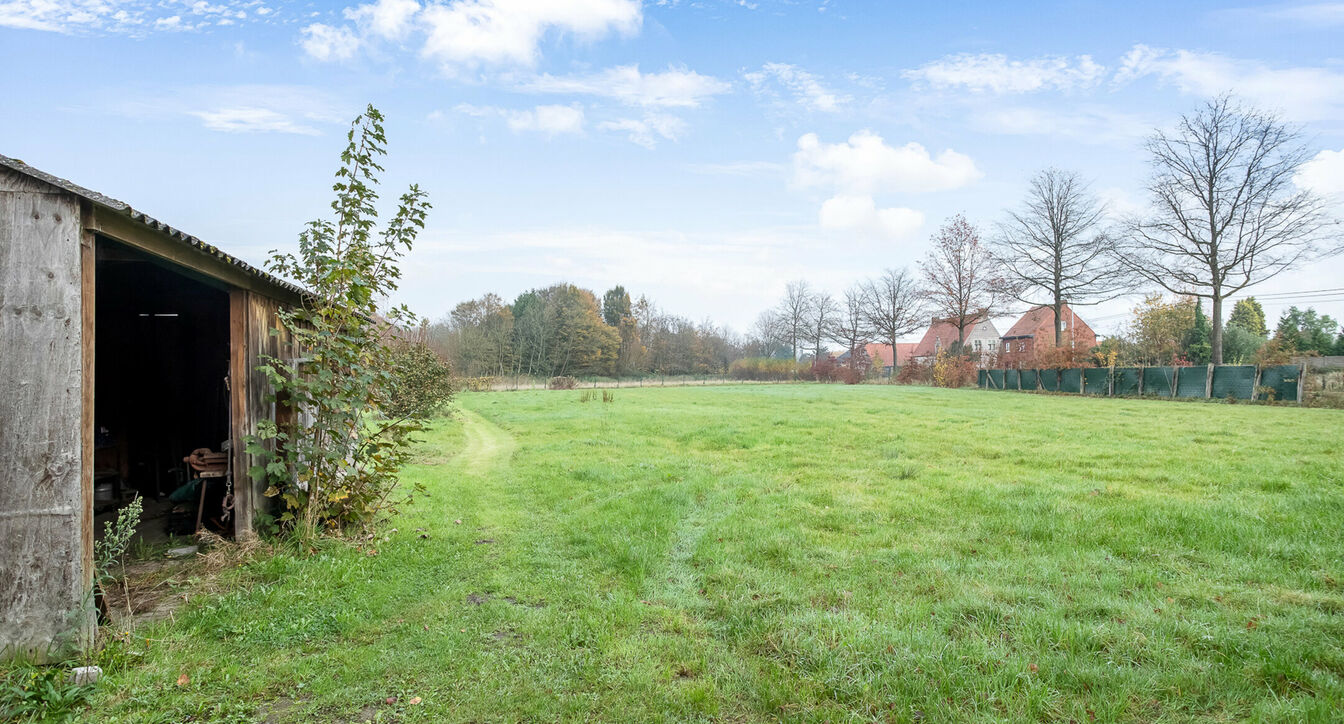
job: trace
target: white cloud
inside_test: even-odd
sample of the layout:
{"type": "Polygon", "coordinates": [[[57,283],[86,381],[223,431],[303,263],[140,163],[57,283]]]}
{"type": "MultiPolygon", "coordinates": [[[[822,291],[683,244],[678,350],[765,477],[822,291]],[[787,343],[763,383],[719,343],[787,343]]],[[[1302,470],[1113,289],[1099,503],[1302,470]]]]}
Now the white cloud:
{"type": "Polygon", "coordinates": [[[319,135],[319,130],[310,126],[297,123],[285,114],[270,109],[250,107],[240,107],[206,111],[190,111],[189,114],[202,120],[206,128],[217,131],[239,133],[275,132],[305,135],[319,135]]]}
{"type": "Polygon", "coordinates": [[[935,88],[965,88],[974,92],[990,92],[998,94],[1035,92],[1045,90],[1067,90],[1097,86],[1107,71],[1087,54],[1072,59],[1060,56],[1048,56],[1023,60],[1012,60],[1001,54],[960,54],[946,57],[911,70],[904,71],[902,75],[908,79],[925,83],[935,88]]]}
{"type": "Polygon", "coordinates": [[[254,84],[233,86],[197,86],[163,90],[149,96],[127,95],[123,89],[102,91],[93,99],[101,111],[146,121],[160,121],[167,118],[186,116],[197,119],[209,130],[227,132],[268,132],[316,135],[335,124],[345,124],[353,117],[359,106],[347,103],[323,90],[307,86],[254,84]]]}
{"type": "Polygon", "coordinates": [[[824,201],[819,212],[819,223],[824,228],[836,230],[857,232],[861,234],[885,238],[907,238],[924,224],[924,214],[917,210],[906,208],[877,208],[872,196],[839,195],[824,201]]]}
{"type": "Polygon", "coordinates": [[[360,5],[354,8],[347,8],[344,12],[345,17],[370,33],[386,39],[397,40],[405,37],[412,27],[412,20],[422,7],[417,0],[378,0],[374,3],[360,5]]]}
{"type": "Polygon", "coordinates": [[[505,117],[508,127],[515,131],[536,131],[551,137],[562,134],[582,133],[585,114],[581,108],[559,105],[542,105],[530,110],[505,112],[505,117]]]}
{"type": "MultiPolygon", "coordinates": [[[[490,106],[480,106],[469,104],[458,104],[454,110],[459,113],[478,118],[501,117],[510,129],[516,132],[540,132],[552,137],[557,135],[582,133],[585,121],[585,114],[581,106],[541,105],[531,109],[516,110],[490,106]]],[[[441,117],[441,113],[436,111],[430,115],[431,121],[441,117]]]]}
{"type": "Polygon", "coordinates": [[[849,96],[838,93],[825,87],[816,76],[793,65],[781,63],[767,63],[758,71],[742,75],[758,93],[768,92],[772,81],[777,83],[789,92],[796,103],[811,110],[830,112],[838,111],[852,100],[849,96]]]}
{"type": "Polygon", "coordinates": [[[1232,58],[1221,54],[1183,50],[1172,50],[1136,45],[1125,55],[1114,81],[1121,85],[1150,75],[1173,85],[1184,93],[1203,96],[1213,96],[1230,90],[1265,108],[1279,110],[1295,121],[1334,120],[1344,119],[1344,73],[1330,68],[1304,66],[1275,68],[1261,62],[1232,58]]]}
{"type": "Polygon", "coordinates": [[[261,18],[271,13],[270,8],[256,8],[256,0],[222,0],[216,3],[199,0],[167,2],[160,0],[0,0],[0,27],[74,34],[121,33],[135,35],[145,35],[152,31],[192,31],[217,26],[233,25],[251,18],[248,11],[254,8],[256,17],[261,18]]]}
{"type": "Polygon", "coordinates": [[[1144,203],[1137,197],[1132,190],[1119,187],[1113,186],[1100,189],[1097,193],[1105,207],[1108,217],[1114,221],[1119,222],[1142,213],[1145,209],[1144,203]]]}
{"type": "Polygon", "coordinates": [[[338,27],[317,22],[304,28],[304,48],[321,61],[350,57],[328,51],[335,46],[349,49],[350,56],[360,46],[373,47],[375,39],[403,42],[413,35],[420,39],[419,53],[425,58],[440,64],[448,75],[456,75],[461,69],[487,65],[534,65],[539,55],[541,42],[549,35],[567,34],[590,41],[611,33],[637,33],[643,20],[640,0],[444,0],[422,4],[417,0],[378,0],[343,9],[342,16],[353,24],[338,27]],[[335,37],[340,43],[308,42],[315,31],[320,39],[335,37]]]}
{"type": "Polygon", "coordinates": [[[685,123],[680,118],[663,114],[650,114],[641,119],[626,118],[601,123],[598,127],[604,130],[625,133],[631,142],[649,149],[655,148],[659,139],[677,140],[685,130],[685,123]]]}
{"type": "Polygon", "coordinates": [[[728,83],[687,69],[670,67],[666,72],[641,73],[637,65],[611,67],[598,73],[582,76],[553,76],[545,73],[521,84],[520,90],[540,93],[581,94],[612,98],[630,105],[646,107],[697,107],[713,96],[727,92],[730,88],[728,83]]]}
{"type": "Polygon", "coordinates": [[[642,9],[639,0],[455,0],[451,2],[427,5],[421,14],[428,36],[422,50],[422,55],[449,65],[505,64],[530,65],[536,61],[541,40],[548,32],[569,33],[582,38],[597,38],[610,32],[631,33],[636,32],[642,21],[642,9]]]}
{"type": "Polygon", "coordinates": [[[963,187],[982,176],[970,157],[949,149],[943,151],[934,157],[920,144],[912,142],[900,147],[889,146],[878,134],[865,130],[853,134],[846,142],[831,144],[823,143],[814,132],[799,138],[793,158],[795,184],[802,187],[831,187],[840,195],[870,195],[877,192],[911,192],[948,190],[963,187]]]}
{"type": "Polygon", "coordinates": [[[1040,135],[1066,137],[1089,143],[1131,142],[1150,133],[1157,123],[1138,115],[1104,106],[1088,106],[1073,104],[1064,109],[1027,106],[996,105],[970,109],[967,115],[970,126],[987,132],[1010,135],[1040,135]]]}
{"type": "Polygon", "coordinates": [[[1337,151],[1323,150],[1300,168],[1293,180],[1299,188],[1309,189],[1323,196],[1336,196],[1344,202],[1344,149],[1337,151]]]}
{"type": "Polygon", "coordinates": [[[348,60],[355,55],[361,44],[361,39],[348,27],[337,27],[319,23],[315,23],[302,29],[300,44],[309,55],[320,61],[337,61],[348,60]]]}

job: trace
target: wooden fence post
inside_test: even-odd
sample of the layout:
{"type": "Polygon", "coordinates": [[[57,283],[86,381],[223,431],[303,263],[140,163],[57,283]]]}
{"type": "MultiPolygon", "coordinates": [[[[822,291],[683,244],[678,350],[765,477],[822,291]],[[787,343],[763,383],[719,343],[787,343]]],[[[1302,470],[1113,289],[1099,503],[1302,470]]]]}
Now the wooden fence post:
{"type": "Polygon", "coordinates": [[[1173,366],[1173,375],[1170,387],[1170,392],[1169,396],[1173,399],[1176,398],[1179,381],[1180,372],[1183,367],[1177,366],[1173,366]]]}
{"type": "Polygon", "coordinates": [[[1207,372],[1205,388],[1205,398],[1207,399],[1211,398],[1212,383],[1215,370],[1215,366],[1210,362],[1207,366],[1207,372]]]}
{"type": "Polygon", "coordinates": [[[1299,371],[1297,385],[1297,397],[1296,402],[1300,405],[1303,399],[1303,389],[1305,385],[1305,376],[1306,364],[1304,363],[1299,365],[1299,371]]]}
{"type": "Polygon", "coordinates": [[[1137,395],[1142,398],[1143,395],[1143,389],[1146,366],[1141,366],[1137,368],[1138,370],[1138,378],[1137,395]]]}

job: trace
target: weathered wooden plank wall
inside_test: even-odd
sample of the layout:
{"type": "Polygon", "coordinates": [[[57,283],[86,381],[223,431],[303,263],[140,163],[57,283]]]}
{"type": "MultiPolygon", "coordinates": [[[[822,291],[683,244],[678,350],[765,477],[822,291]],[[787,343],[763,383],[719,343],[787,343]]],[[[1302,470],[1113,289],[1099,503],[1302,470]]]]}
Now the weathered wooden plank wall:
{"type": "MultiPolygon", "coordinates": [[[[279,301],[256,293],[238,290],[234,300],[241,298],[243,332],[242,367],[239,371],[245,381],[242,391],[241,407],[244,418],[235,444],[242,448],[241,435],[254,433],[260,420],[277,418],[276,404],[270,398],[273,391],[265,375],[257,370],[269,356],[288,360],[295,356],[291,336],[280,323],[278,313],[282,306],[279,301]]],[[[263,480],[248,480],[247,471],[260,462],[253,456],[242,454],[235,457],[235,511],[238,516],[239,531],[250,527],[256,513],[269,511],[273,502],[262,495],[268,484],[263,480]]]]}
{"type": "Polygon", "coordinates": [[[82,468],[83,376],[81,286],[81,209],[76,198],[50,186],[0,168],[0,386],[0,650],[44,651],[49,643],[88,626],[86,586],[82,468]]]}

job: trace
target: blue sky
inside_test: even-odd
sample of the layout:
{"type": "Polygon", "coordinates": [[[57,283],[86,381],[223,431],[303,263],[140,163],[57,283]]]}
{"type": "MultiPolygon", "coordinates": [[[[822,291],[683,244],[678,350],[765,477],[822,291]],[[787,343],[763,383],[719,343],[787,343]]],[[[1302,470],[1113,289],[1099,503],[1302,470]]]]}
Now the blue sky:
{"type": "MultiPolygon", "coordinates": [[[[840,295],[849,284],[889,266],[913,265],[944,218],[960,211],[987,230],[1020,200],[1029,176],[1049,165],[1080,171],[1117,215],[1144,204],[1142,138],[1211,95],[1229,90],[1300,125],[1318,156],[1299,181],[1340,201],[1344,191],[1344,3],[1246,4],[1150,2],[918,3],[835,0],[384,0],[366,3],[146,0],[0,0],[0,151],[113,196],[257,263],[271,248],[291,246],[304,221],[323,214],[346,122],[369,101],[388,115],[387,199],[413,180],[428,190],[435,207],[421,243],[409,259],[401,298],[422,314],[437,318],[462,300],[493,290],[507,297],[562,279],[600,291],[619,282],[678,314],[744,329],[798,277],[840,295]]],[[[1307,291],[1344,287],[1344,259],[1312,263],[1259,287],[1272,321],[1291,302],[1311,303],[1307,291]]],[[[1086,311],[1102,332],[1115,331],[1132,299],[1086,311]]],[[[1317,308],[1344,319],[1344,294],[1317,296],[1317,308]]]]}

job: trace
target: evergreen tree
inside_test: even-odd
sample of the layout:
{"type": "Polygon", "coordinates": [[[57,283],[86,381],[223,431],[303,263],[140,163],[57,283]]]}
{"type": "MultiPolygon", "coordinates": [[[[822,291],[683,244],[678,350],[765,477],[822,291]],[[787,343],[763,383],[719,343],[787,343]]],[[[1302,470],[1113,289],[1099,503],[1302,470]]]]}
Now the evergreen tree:
{"type": "Polygon", "coordinates": [[[614,327],[620,326],[622,320],[631,317],[631,309],[632,305],[630,296],[622,285],[617,285],[604,294],[602,304],[602,315],[606,325],[614,327]]]}
{"type": "Polygon", "coordinates": [[[1264,339],[1269,335],[1263,308],[1254,297],[1248,297],[1236,302],[1228,320],[1228,325],[1239,327],[1264,339]]]}
{"type": "Polygon", "coordinates": [[[1312,308],[1301,310],[1294,306],[1289,308],[1281,317],[1277,325],[1274,338],[1279,344],[1287,349],[1300,352],[1315,352],[1321,354],[1330,354],[1336,347],[1336,336],[1339,332],[1339,323],[1327,315],[1321,315],[1312,308]]]}
{"type": "Polygon", "coordinates": [[[1202,312],[1202,305],[1197,300],[1194,306],[1194,323],[1187,336],[1185,342],[1184,356],[1191,364],[1206,364],[1210,361],[1212,351],[1210,339],[1211,327],[1208,317],[1202,312]]]}

